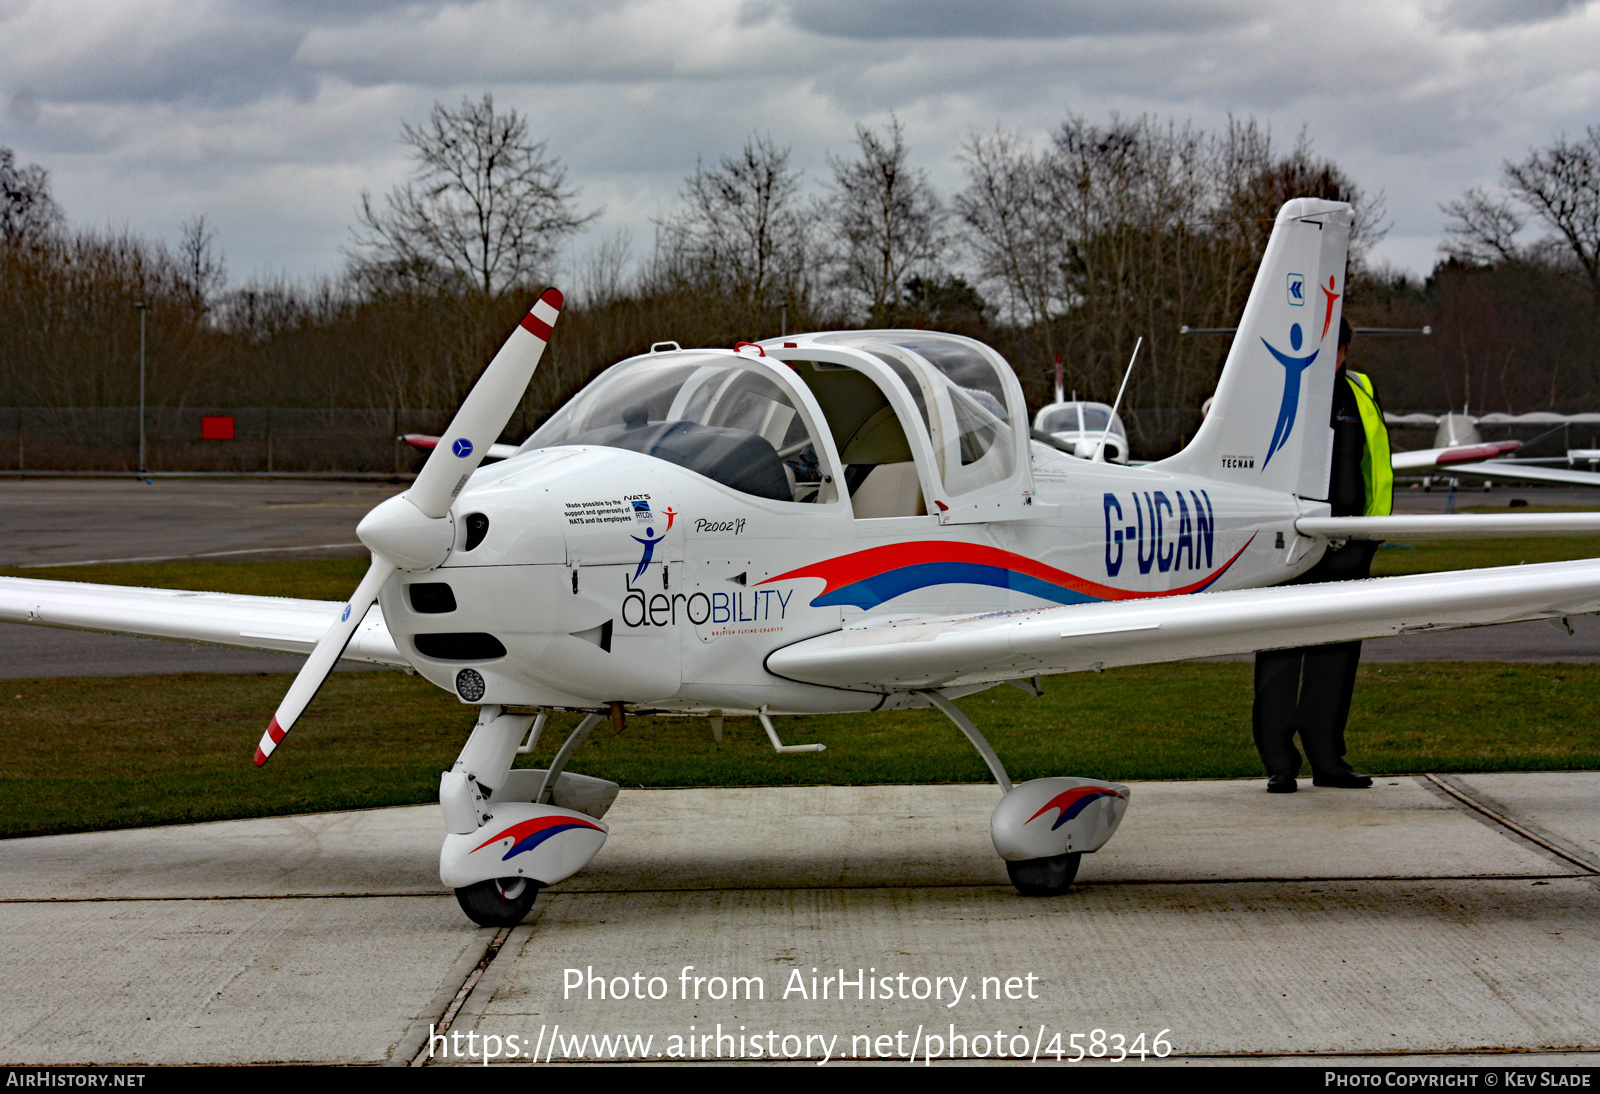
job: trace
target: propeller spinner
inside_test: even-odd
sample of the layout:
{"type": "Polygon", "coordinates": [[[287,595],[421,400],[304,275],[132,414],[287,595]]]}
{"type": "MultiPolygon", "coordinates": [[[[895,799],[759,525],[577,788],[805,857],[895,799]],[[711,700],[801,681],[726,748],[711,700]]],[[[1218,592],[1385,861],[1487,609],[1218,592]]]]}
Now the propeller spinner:
{"type": "Polygon", "coordinates": [[[564,301],[561,292],[548,288],[484,371],[409,489],[377,506],[358,526],[357,535],[372,552],[372,564],[340,616],[323,635],[282,700],[255,752],[255,765],[262,766],[316,695],[386,582],[400,568],[414,573],[438,567],[448,555],[455,536],[449,508],[504,428],[532,378],[564,301]]]}

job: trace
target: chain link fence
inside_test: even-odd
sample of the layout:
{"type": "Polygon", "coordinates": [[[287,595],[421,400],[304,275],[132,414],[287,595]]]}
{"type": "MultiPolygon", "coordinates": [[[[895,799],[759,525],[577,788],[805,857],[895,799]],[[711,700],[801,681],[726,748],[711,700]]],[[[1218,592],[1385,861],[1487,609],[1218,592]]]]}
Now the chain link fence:
{"type": "MultiPolygon", "coordinates": [[[[152,407],[144,411],[146,470],[154,472],[286,472],[401,473],[415,471],[424,455],[397,440],[405,432],[440,434],[452,417],[450,410],[411,408],[186,408],[152,407]]],[[[138,471],[141,412],[135,407],[92,408],[0,407],[0,471],[138,471]]]]}

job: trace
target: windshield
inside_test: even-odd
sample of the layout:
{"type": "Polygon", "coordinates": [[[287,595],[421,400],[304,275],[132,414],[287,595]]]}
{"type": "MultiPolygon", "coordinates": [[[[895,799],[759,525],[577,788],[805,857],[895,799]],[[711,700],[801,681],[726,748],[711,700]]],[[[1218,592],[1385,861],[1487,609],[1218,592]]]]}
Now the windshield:
{"type": "Polygon", "coordinates": [[[1079,403],[1060,406],[1044,411],[1041,415],[1039,428],[1046,433],[1078,432],[1091,431],[1097,433],[1103,432],[1110,420],[1112,435],[1126,435],[1120,419],[1112,419],[1109,407],[1102,404],[1079,403]]]}
{"type": "Polygon", "coordinates": [[[559,445],[596,445],[638,452],[677,464],[741,492],[774,500],[801,502],[831,501],[836,497],[831,472],[821,467],[814,435],[789,392],[760,367],[751,367],[729,352],[668,353],[631,359],[609,368],[554,415],[519,447],[519,453],[559,445]]]}

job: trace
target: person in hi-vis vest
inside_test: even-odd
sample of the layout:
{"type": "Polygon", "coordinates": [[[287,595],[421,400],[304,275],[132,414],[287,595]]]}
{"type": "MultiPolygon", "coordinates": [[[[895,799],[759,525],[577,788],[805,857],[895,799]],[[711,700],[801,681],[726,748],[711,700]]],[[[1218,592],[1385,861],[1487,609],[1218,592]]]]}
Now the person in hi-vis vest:
{"type": "MultiPolygon", "coordinates": [[[[1373,779],[1353,771],[1345,759],[1344,735],[1362,644],[1358,641],[1323,646],[1258,652],[1255,663],[1252,724],[1254,739],[1267,774],[1269,793],[1294,793],[1302,758],[1293,741],[1297,732],[1312,769],[1314,786],[1370,788],[1373,779]]],[[[1387,427],[1370,378],[1344,367],[1352,328],[1341,318],[1330,424],[1334,432],[1328,497],[1334,516],[1388,516],[1392,508],[1393,476],[1387,427]]],[[[1329,549],[1315,567],[1291,583],[1303,584],[1368,578],[1377,542],[1349,540],[1338,550],[1329,549]]]]}

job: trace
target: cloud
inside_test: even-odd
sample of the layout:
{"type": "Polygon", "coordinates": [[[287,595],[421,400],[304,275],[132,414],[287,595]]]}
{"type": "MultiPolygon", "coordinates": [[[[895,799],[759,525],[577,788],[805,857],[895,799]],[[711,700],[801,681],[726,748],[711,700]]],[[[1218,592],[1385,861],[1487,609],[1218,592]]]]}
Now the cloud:
{"type": "Polygon", "coordinates": [[[799,30],[824,36],[851,39],[921,39],[944,38],[999,39],[1053,39],[1105,34],[1134,35],[1196,30],[1236,24],[1245,17],[1243,4],[1179,2],[1129,3],[1124,0],[1085,0],[1066,4],[1056,0],[989,0],[983,4],[960,0],[881,0],[869,3],[858,0],[789,0],[781,5],[770,0],[753,0],[741,10],[741,21],[752,23],[782,15],[799,30]]]}
{"type": "Polygon", "coordinates": [[[1490,30],[1502,27],[1532,24],[1555,19],[1585,7],[1587,0],[1449,0],[1442,10],[1443,21],[1450,26],[1480,30],[1490,30]]]}
{"type": "Polygon", "coordinates": [[[0,69],[8,82],[28,85],[40,100],[79,102],[173,102],[181,99],[209,103],[239,104],[289,86],[306,90],[306,80],[289,65],[304,30],[271,15],[221,4],[132,6],[81,2],[31,7],[0,15],[0,69]]]}
{"type": "Polygon", "coordinates": [[[0,0],[0,143],[48,169],[74,223],[122,222],[171,237],[182,218],[209,211],[217,217],[235,274],[259,267],[335,270],[361,188],[383,195],[411,169],[399,125],[425,119],[432,104],[493,92],[498,106],[520,110],[584,189],[586,206],[607,205],[598,233],[631,227],[642,251],[696,162],[734,152],[753,131],[788,146],[811,187],[827,177],[827,153],[848,154],[857,123],[882,126],[892,111],[904,122],[915,158],[947,194],[964,182],[955,154],[966,134],[1003,125],[1039,142],[1071,111],[1103,123],[1113,111],[1221,128],[1230,116],[1255,116],[1288,143],[1302,130],[1370,192],[1388,189],[1398,240],[1438,233],[1437,204],[1496,174],[1500,164],[1600,116],[1600,9],[1570,0],[1330,0],[1314,7],[1253,0],[1178,3],[904,0],[377,0],[329,5],[316,0],[50,0],[0,0]]]}

